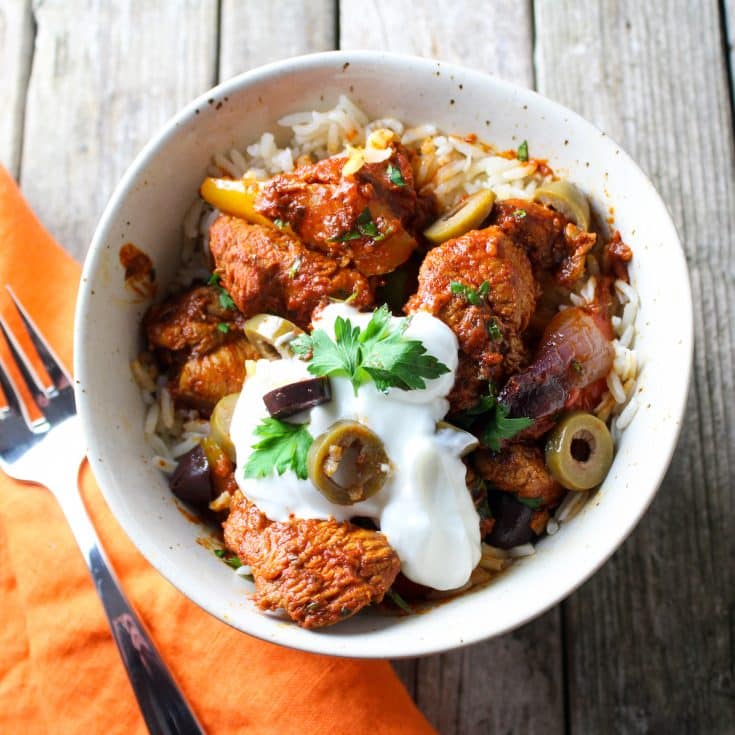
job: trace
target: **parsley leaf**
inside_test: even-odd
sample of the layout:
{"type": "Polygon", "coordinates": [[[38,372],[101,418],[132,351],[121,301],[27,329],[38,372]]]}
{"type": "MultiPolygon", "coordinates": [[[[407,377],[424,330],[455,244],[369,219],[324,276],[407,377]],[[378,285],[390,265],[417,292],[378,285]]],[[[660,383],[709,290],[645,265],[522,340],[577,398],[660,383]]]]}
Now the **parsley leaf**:
{"type": "Polygon", "coordinates": [[[216,273],[212,273],[207,282],[207,285],[219,286],[221,277],[220,276],[220,275],[216,273]]]}
{"type": "Polygon", "coordinates": [[[221,285],[221,277],[218,273],[213,273],[207,281],[207,285],[213,286],[217,289],[220,306],[224,309],[230,310],[234,310],[236,306],[230,295],[221,285]]]}
{"type": "Polygon", "coordinates": [[[230,325],[225,322],[219,322],[217,325],[217,330],[224,334],[227,334],[230,330],[230,325]]]}
{"type": "Polygon", "coordinates": [[[333,242],[346,242],[364,237],[368,237],[372,239],[376,242],[383,240],[390,232],[381,233],[373,219],[369,207],[365,208],[358,217],[356,221],[356,227],[331,240],[333,242]]]}
{"type": "Polygon", "coordinates": [[[581,363],[575,359],[571,361],[571,367],[576,373],[581,375],[583,373],[584,369],[581,363]]]}
{"type": "Polygon", "coordinates": [[[218,558],[223,558],[226,554],[226,550],[224,549],[216,549],[215,548],[214,553],[218,558]]]}
{"type": "Polygon", "coordinates": [[[302,260],[301,256],[297,256],[291,265],[288,270],[288,274],[289,278],[293,279],[298,272],[301,265],[302,260]]]}
{"type": "Polygon", "coordinates": [[[404,612],[408,614],[412,614],[415,612],[411,607],[398,592],[397,592],[391,588],[387,590],[386,594],[392,602],[404,612]]]}
{"type": "Polygon", "coordinates": [[[359,386],[371,380],[382,393],[393,387],[408,390],[426,388],[425,379],[433,379],[449,372],[449,368],[427,352],[421,341],[406,338],[404,334],[409,322],[403,319],[398,326],[392,326],[390,310],[384,305],[375,311],[364,330],[351,324],[350,320],[339,317],[335,320],[333,340],[324,330],[317,329],[309,336],[304,335],[289,343],[297,356],[310,360],[308,369],[311,374],[319,376],[341,376],[349,379],[356,393],[359,386]]]}
{"type": "Polygon", "coordinates": [[[391,182],[395,185],[401,187],[406,186],[406,183],[403,177],[399,168],[395,167],[391,164],[388,164],[387,169],[387,174],[391,182]]]}
{"type": "Polygon", "coordinates": [[[237,556],[233,556],[226,559],[225,558],[225,562],[233,569],[237,569],[241,567],[242,563],[237,556]]]}
{"type": "Polygon", "coordinates": [[[477,289],[457,281],[450,282],[450,290],[452,294],[463,296],[471,305],[478,306],[485,300],[488,295],[490,290],[490,283],[485,279],[477,289]]]}
{"type": "Polygon", "coordinates": [[[271,417],[263,419],[253,432],[262,439],[252,446],[253,450],[244,468],[244,478],[258,478],[270,476],[275,470],[279,476],[288,470],[293,470],[299,479],[307,479],[307,454],[313,440],[305,425],[288,423],[271,417]]]}
{"type": "Polygon", "coordinates": [[[517,152],[517,159],[524,162],[529,160],[528,141],[524,140],[518,147],[517,152]]]}
{"type": "Polygon", "coordinates": [[[492,340],[497,341],[501,340],[503,336],[497,321],[494,317],[487,325],[487,329],[488,333],[492,340]]]}
{"type": "Polygon", "coordinates": [[[526,217],[527,216],[527,212],[523,209],[517,209],[511,214],[517,219],[522,219],[526,217]]]}
{"type": "Polygon", "coordinates": [[[491,414],[481,437],[484,444],[494,451],[500,451],[502,440],[507,440],[512,438],[521,431],[529,427],[534,423],[533,419],[525,417],[512,418],[508,418],[508,408],[502,403],[496,402],[494,410],[491,414]]]}
{"type": "Polygon", "coordinates": [[[273,219],[273,223],[278,229],[282,229],[286,227],[287,225],[286,221],[280,218],[273,219]]]}
{"type": "Polygon", "coordinates": [[[542,504],[543,499],[539,497],[522,497],[515,493],[516,500],[525,505],[534,511],[539,510],[542,504]]]}

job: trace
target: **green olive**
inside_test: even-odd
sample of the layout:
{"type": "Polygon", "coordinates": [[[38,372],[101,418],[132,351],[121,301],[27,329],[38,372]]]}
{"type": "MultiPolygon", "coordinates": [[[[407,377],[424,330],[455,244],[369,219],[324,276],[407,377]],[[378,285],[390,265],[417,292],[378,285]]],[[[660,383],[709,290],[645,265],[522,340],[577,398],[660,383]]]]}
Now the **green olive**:
{"type": "Polygon", "coordinates": [[[292,356],[289,344],[294,338],[304,333],[300,328],[288,320],[281,317],[269,314],[259,314],[247,320],[244,325],[244,332],[250,343],[256,347],[262,356],[268,359],[278,359],[292,356]]]}
{"type": "Polygon", "coordinates": [[[230,425],[237,401],[239,397],[239,393],[234,393],[226,396],[219,400],[212,412],[210,419],[210,431],[209,438],[220,446],[231,461],[235,462],[235,447],[230,437],[230,425]]]}
{"type": "Polygon", "coordinates": [[[551,207],[572,221],[580,228],[585,231],[589,231],[590,221],[590,210],[587,198],[575,185],[565,180],[559,180],[544,184],[536,189],[533,196],[534,200],[551,207]]]}
{"type": "Polygon", "coordinates": [[[462,235],[469,231],[478,227],[489,215],[496,197],[494,191],[483,189],[464,199],[443,215],[424,231],[424,236],[433,243],[438,244],[462,235]]]}
{"type": "Polygon", "coordinates": [[[316,438],[309,449],[307,460],[309,478],[318,490],[331,502],[340,505],[351,505],[367,499],[379,491],[385,483],[391,468],[390,462],[380,438],[365,426],[355,421],[341,420],[333,424],[327,431],[316,438]]]}
{"type": "Polygon", "coordinates": [[[600,484],[605,478],[612,464],[614,451],[613,441],[607,426],[600,420],[591,414],[579,411],[571,413],[562,418],[552,431],[547,441],[545,453],[546,463],[553,477],[565,488],[578,491],[588,490],[600,484]]]}

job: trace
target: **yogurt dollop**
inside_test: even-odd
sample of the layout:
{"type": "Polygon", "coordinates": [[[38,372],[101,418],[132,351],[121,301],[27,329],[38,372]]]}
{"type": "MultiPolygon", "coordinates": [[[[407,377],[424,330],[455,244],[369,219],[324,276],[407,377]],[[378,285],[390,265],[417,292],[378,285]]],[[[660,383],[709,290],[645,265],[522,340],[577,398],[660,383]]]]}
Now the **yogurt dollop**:
{"type": "MultiPolygon", "coordinates": [[[[368,499],[349,506],[333,504],[308,480],[300,480],[293,471],[258,479],[244,478],[244,467],[258,438],[253,431],[268,414],[262,399],[264,394],[283,385],[313,377],[308,371],[308,363],[296,358],[257,361],[254,373],[246,380],[233,415],[230,432],[237,454],[236,480],[243,493],[272,521],[288,521],[290,517],[345,520],[358,516],[372,518],[401,559],[402,571],[412,581],[443,591],[464,585],[481,557],[479,519],[465,481],[466,469],[460,457],[475,439],[469,434],[451,429],[436,429],[449,407],[446,397],[453,386],[457,364],[457,339],[449,327],[431,315],[419,312],[412,317],[405,336],[422,342],[426,350],[449,368],[449,372],[427,383],[425,389],[405,391],[394,387],[382,394],[371,381],[354,390],[348,378],[330,377],[332,400],[287,420],[296,423],[308,423],[308,431],[315,439],[339,419],[355,420],[365,425],[381,438],[393,469],[382,489],[368,499]]],[[[336,317],[341,316],[364,329],[372,316],[344,304],[326,306],[313,325],[333,336],[336,317]]]]}

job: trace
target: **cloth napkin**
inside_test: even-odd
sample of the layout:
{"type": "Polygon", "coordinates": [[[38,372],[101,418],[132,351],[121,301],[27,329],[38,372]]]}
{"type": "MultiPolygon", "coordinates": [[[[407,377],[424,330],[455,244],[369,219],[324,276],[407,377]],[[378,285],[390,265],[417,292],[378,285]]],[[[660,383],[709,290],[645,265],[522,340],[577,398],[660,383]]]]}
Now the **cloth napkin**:
{"type": "MultiPolygon", "coordinates": [[[[417,709],[387,662],[339,659],[297,652],[256,640],[223,624],[186,599],[143,559],[112,517],[85,462],[81,475],[83,494],[89,512],[127,594],[149,628],[162,655],[208,733],[322,733],[429,734],[434,732],[417,709]]],[[[0,472],[0,733],[123,734],[147,732],[88,572],[57,503],[45,489],[12,481],[0,472]]],[[[8,173],[0,166],[0,286],[9,283],[62,359],[71,366],[73,313],[80,267],[57,245],[31,212],[8,173]]]]}

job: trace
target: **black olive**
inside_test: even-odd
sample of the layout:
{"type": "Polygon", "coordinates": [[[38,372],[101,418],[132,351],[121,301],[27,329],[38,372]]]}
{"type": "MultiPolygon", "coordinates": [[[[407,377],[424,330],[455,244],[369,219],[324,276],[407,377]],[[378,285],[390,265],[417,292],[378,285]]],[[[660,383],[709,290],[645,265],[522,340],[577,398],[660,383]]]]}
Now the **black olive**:
{"type": "Polygon", "coordinates": [[[495,522],[493,529],[485,538],[486,543],[499,548],[506,549],[530,542],[535,536],[529,525],[534,513],[532,509],[516,500],[511,494],[504,492],[490,492],[489,498],[490,505],[495,522]]]}
{"type": "Polygon", "coordinates": [[[331,390],[329,379],[325,377],[309,379],[282,386],[263,395],[263,400],[268,411],[274,418],[285,418],[316,406],[331,400],[331,390]]]}
{"type": "Polygon", "coordinates": [[[199,445],[180,457],[177,467],[169,480],[169,487],[176,497],[195,506],[206,507],[212,499],[212,486],[210,476],[208,460],[201,446],[199,445]]]}

